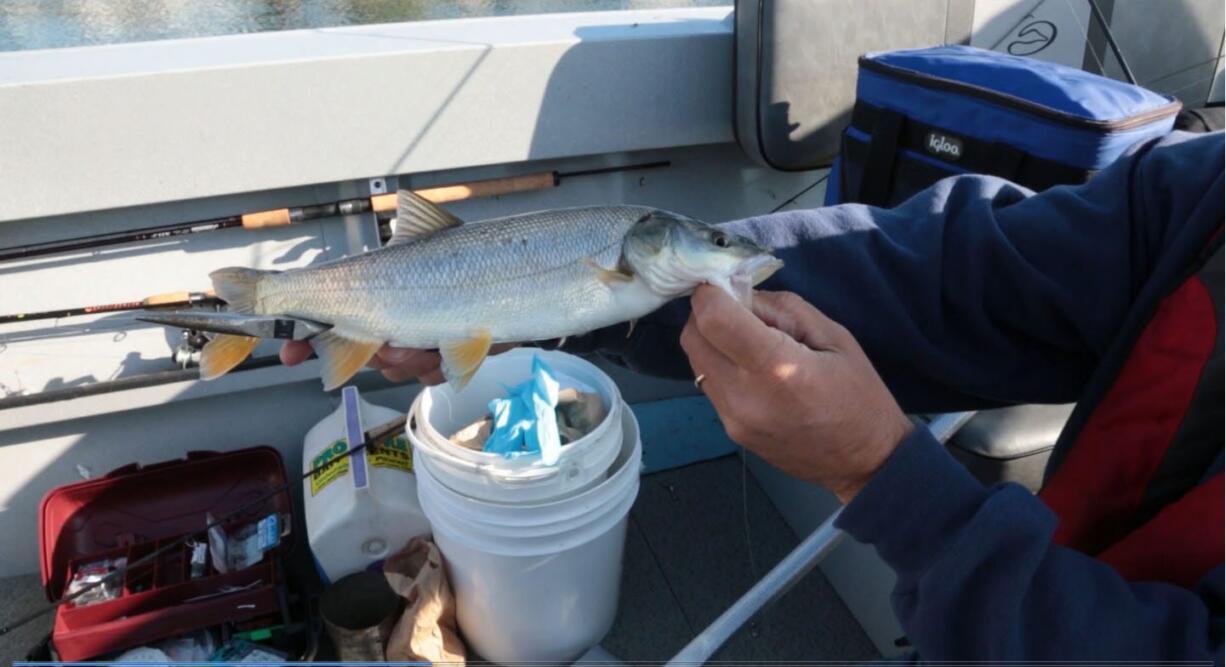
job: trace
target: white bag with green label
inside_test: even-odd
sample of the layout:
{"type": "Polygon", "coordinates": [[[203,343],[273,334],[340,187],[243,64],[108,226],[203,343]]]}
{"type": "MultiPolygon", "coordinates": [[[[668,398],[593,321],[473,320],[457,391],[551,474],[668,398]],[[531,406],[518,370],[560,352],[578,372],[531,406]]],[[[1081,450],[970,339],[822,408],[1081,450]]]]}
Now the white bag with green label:
{"type": "Polygon", "coordinates": [[[402,416],[398,411],[364,402],[354,386],[343,388],[341,406],[309,431],[304,439],[303,472],[317,471],[302,481],[309,544],[320,571],[330,581],[360,571],[402,549],[412,537],[430,534],[430,526],[418,503],[416,482],[408,440],[402,434],[349,456],[344,455],[363,441],[363,432],[402,416]]]}

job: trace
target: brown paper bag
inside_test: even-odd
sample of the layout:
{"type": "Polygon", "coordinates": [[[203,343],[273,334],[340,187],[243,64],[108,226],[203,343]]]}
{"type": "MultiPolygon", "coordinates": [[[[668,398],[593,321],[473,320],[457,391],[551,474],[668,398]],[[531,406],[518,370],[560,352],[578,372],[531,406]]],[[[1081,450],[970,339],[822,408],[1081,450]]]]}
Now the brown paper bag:
{"type": "Polygon", "coordinates": [[[414,537],[403,550],[385,561],[384,572],[392,589],[405,599],[405,609],[392,631],[386,647],[386,660],[396,662],[427,661],[435,663],[447,663],[461,666],[465,664],[466,650],[457,632],[455,600],[445,575],[441,553],[434,543],[422,537],[414,537]]]}

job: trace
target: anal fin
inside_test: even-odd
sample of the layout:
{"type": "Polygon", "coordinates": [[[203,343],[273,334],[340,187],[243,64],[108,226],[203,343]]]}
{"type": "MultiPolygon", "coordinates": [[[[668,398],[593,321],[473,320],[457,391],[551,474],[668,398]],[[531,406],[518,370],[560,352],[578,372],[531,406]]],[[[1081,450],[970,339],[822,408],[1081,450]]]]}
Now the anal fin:
{"type": "Polygon", "coordinates": [[[440,346],[440,352],[442,359],[442,369],[444,376],[457,392],[462,390],[476,372],[487,356],[492,342],[492,336],[488,330],[484,330],[465,340],[443,342],[440,346]]]}
{"type": "Polygon", "coordinates": [[[221,376],[245,360],[259,342],[259,338],[243,336],[220,334],[213,337],[203,348],[199,367],[201,380],[211,380],[221,376]]]}
{"type": "Polygon", "coordinates": [[[379,342],[363,342],[347,338],[333,330],[329,330],[315,337],[310,342],[321,362],[320,375],[327,392],[344,384],[370,360],[381,346],[379,342]]]}

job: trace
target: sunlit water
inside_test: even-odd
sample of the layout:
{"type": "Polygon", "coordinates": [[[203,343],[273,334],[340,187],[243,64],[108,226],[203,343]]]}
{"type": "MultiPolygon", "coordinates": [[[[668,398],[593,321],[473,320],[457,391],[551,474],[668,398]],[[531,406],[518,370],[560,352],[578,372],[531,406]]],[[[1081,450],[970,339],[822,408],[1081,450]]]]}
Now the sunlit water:
{"type": "Polygon", "coordinates": [[[478,16],[732,4],[732,0],[0,0],[0,51],[48,48],[201,36],[478,16]]]}

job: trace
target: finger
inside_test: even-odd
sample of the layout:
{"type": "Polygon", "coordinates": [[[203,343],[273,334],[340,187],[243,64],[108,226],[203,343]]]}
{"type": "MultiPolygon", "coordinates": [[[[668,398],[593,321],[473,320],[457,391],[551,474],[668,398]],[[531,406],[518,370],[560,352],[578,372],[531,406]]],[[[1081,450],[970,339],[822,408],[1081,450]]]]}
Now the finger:
{"type": "Polygon", "coordinates": [[[381,368],[388,379],[400,382],[419,377],[439,368],[441,364],[441,356],[436,352],[424,350],[400,350],[407,353],[381,356],[380,361],[385,365],[381,368]]]}
{"type": "MultiPolygon", "coordinates": [[[[441,357],[436,351],[411,348],[401,348],[385,345],[372,358],[368,365],[382,371],[385,378],[393,382],[406,382],[415,379],[423,384],[432,386],[444,382],[445,378],[441,370],[441,357]]],[[[514,343],[503,343],[491,346],[489,354],[495,355],[517,347],[514,343]]]]}
{"type": "Polygon", "coordinates": [[[282,363],[286,366],[293,366],[301,363],[308,359],[313,353],[313,349],[308,342],[299,340],[287,341],[281,348],[279,352],[279,356],[282,363]]]}
{"type": "Polygon", "coordinates": [[[401,366],[389,366],[380,370],[383,376],[390,381],[400,383],[416,380],[425,384],[438,384],[434,382],[427,381],[427,378],[442,377],[441,370],[438,366],[424,368],[416,367],[409,368],[401,366]]]}
{"type": "Polygon", "coordinates": [[[738,367],[703,337],[692,316],[683,331],[681,343],[688,357],[695,376],[704,378],[699,387],[711,402],[716,411],[723,426],[733,440],[739,442],[738,437],[743,431],[735,409],[738,393],[745,391],[744,371],[738,367]]]}
{"type": "Polygon", "coordinates": [[[768,365],[786,338],[785,334],[765,324],[754,314],[718,288],[703,285],[696,290],[692,298],[692,311],[696,325],[703,338],[717,349],[734,364],[750,370],[759,369],[768,365]]]}
{"type": "Polygon", "coordinates": [[[396,383],[403,383],[418,379],[418,374],[416,374],[396,366],[388,366],[380,369],[383,375],[388,381],[396,383]]]}
{"type": "Polygon", "coordinates": [[[384,363],[389,366],[399,365],[412,361],[422,353],[427,353],[430,351],[413,348],[394,347],[388,344],[384,344],[376,353],[376,356],[384,363]]]}
{"type": "Polygon", "coordinates": [[[433,386],[442,384],[445,380],[441,367],[426,373],[418,378],[419,382],[428,386],[433,386]]]}
{"type": "Polygon", "coordinates": [[[796,340],[815,350],[827,350],[845,347],[849,336],[847,330],[796,294],[789,292],[772,292],[763,291],[756,292],[753,302],[753,311],[765,324],[782,331],[796,340]]]}
{"type": "Polygon", "coordinates": [[[705,339],[696,324],[693,314],[682,331],[680,342],[696,378],[702,375],[705,379],[699,388],[706,392],[709,383],[724,388],[738,384],[736,365],[705,339]]]}
{"type": "Polygon", "coordinates": [[[389,367],[389,364],[379,357],[378,352],[366,363],[367,367],[381,370],[389,367]]]}

